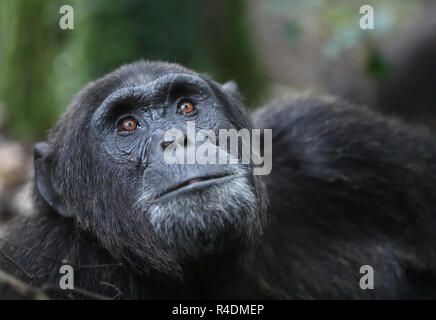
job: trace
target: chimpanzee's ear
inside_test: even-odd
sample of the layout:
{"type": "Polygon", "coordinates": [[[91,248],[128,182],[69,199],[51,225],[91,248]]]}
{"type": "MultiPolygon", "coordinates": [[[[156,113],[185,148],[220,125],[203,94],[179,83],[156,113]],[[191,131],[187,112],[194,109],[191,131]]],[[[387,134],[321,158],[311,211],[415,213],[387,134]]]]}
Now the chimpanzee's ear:
{"type": "Polygon", "coordinates": [[[67,217],[73,216],[68,211],[65,205],[59,196],[59,192],[57,187],[53,181],[52,174],[52,167],[51,163],[47,160],[47,155],[49,152],[49,145],[44,142],[40,142],[35,145],[34,150],[34,157],[35,179],[36,187],[38,191],[45,201],[55,210],[61,215],[67,217]]]}
{"type": "Polygon", "coordinates": [[[228,81],[222,85],[223,90],[225,91],[231,96],[235,99],[240,100],[241,100],[241,96],[239,92],[237,84],[233,81],[231,80],[229,81],[228,81]]]}

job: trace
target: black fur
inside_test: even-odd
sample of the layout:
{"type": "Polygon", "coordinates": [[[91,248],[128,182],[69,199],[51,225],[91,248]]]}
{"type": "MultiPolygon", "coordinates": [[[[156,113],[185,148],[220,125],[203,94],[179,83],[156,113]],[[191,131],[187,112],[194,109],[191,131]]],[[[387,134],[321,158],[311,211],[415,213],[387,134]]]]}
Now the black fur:
{"type": "MultiPolygon", "coordinates": [[[[436,147],[433,136],[393,119],[385,118],[362,107],[356,107],[335,99],[304,97],[267,106],[253,114],[254,127],[273,129],[273,173],[264,177],[248,175],[247,181],[257,201],[250,201],[249,195],[227,200],[238,212],[221,211],[224,225],[212,213],[206,226],[200,227],[199,220],[176,220],[175,228],[160,233],[152,228],[149,221],[139,218],[133,199],[139,186],[127,184],[134,175],[120,174],[130,163],[117,164],[119,155],[102,154],[107,146],[105,140],[90,139],[90,120],[97,107],[117,89],[145,84],[168,74],[182,73],[202,78],[210,87],[219,106],[218,117],[203,120],[217,127],[252,127],[232,86],[221,86],[208,78],[172,64],[141,62],[124,67],[89,85],[79,93],[49,136],[46,153],[36,155],[36,163],[43,160],[44,168],[52,168],[55,191],[36,188],[34,196],[39,215],[31,218],[19,218],[9,228],[1,249],[0,268],[56,298],[94,298],[96,294],[107,297],[156,299],[165,298],[436,298],[435,258],[436,168],[436,147]],[[63,291],[58,288],[61,263],[69,263],[75,270],[75,291],[63,291]],[[375,290],[362,290],[359,286],[359,267],[368,264],[375,269],[375,290]],[[181,232],[184,223],[194,223],[194,235],[181,232]],[[246,208],[256,205],[255,212],[246,208]]],[[[188,198],[183,205],[184,210],[208,210],[204,199],[212,199],[205,193],[188,198]]],[[[1,290],[0,296],[8,297],[8,290],[1,290]]]]}

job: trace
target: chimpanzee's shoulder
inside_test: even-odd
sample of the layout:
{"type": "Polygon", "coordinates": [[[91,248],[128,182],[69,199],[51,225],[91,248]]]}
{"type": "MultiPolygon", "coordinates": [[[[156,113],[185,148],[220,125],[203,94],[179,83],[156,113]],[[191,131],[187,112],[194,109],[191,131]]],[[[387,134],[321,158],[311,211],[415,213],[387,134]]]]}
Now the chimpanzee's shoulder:
{"type": "MultiPolygon", "coordinates": [[[[381,114],[366,107],[354,105],[338,98],[326,97],[300,96],[295,98],[272,103],[254,112],[253,121],[255,128],[272,129],[273,163],[278,164],[297,163],[299,168],[313,173],[314,168],[322,168],[321,172],[329,174],[333,172],[342,172],[341,176],[345,174],[344,170],[364,173],[366,169],[373,173],[384,174],[383,168],[389,167],[393,169],[405,170],[422,176],[429,172],[436,172],[436,140],[426,128],[409,125],[399,119],[381,114]]],[[[348,171],[346,175],[352,174],[348,171]]]]}

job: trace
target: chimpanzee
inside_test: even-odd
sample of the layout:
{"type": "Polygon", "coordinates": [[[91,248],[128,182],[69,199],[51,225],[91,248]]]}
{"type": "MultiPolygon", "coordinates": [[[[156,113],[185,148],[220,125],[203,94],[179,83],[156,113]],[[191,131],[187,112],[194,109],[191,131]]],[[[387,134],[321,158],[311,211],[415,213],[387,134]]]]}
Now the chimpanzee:
{"type": "MultiPolygon", "coordinates": [[[[264,107],[251,115],[246,112],[234,82],[219,84],[206,75],[197,73],[176,64],[141,61],[120,68],[87,86],[78,93],[49,135],[47,141],[35,145],[35,216],[16,218],[1,239],[0,269],[54,298],[177,299],[215,299],[224,298],[295,299],[342,298],[362,299],[393,298],[436,298],[436,145],[433,137],[423,129],[411,127],[395,119],[381,116],[364,107],[354,106],[334,98],[301,96],[264,107]],[[197,142],[188,138],[187,122],[194,122],[197,129],[272,129],[272,172],[267,175],[255,175],[253,163],[168,164],[163,157],[170,144],[184,149],[197,142]],[[60,289],[61,265],[70,265],[74,271],[74,288],[60,289]],[[181,137],[168,140],[165,133],[175,128],[183,133],[181,137]]],[[[7,298],[10,291],[2,289],[0,296],[7,298]]]]}

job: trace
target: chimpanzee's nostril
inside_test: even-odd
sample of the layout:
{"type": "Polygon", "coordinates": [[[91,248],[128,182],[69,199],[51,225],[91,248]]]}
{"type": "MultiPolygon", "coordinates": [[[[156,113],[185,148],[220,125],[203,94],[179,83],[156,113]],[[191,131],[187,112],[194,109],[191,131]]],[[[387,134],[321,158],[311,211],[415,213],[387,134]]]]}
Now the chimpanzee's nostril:
{"type": "Polygon", "coordinates": [[[161,146],[162,150],[166,151],[165,150],[168,146],[174,142],[174,140],[172,141],[165,141],[161,142],[161,146]]]}
{"type": "Polygon", "coordinates": [[[170,145],[174,143],[181,146],[186,147],[188,146],[188,139],[186,135],[183,135],[183,137],[179,137],[178,139],[174,139],[168,140],[161,142],[161,148],[165,151],[166,148],[170,145]]]}

